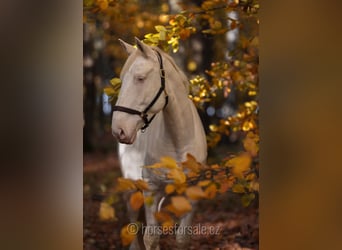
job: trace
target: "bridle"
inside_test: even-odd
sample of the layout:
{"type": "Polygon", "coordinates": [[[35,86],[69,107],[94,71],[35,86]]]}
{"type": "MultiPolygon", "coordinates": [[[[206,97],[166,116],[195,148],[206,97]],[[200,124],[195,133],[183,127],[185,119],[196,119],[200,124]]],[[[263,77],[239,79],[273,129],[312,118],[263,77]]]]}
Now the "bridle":
{"type": "Polygon", "coordinates": [[[150,109],[156,102],[164,91],[165,95],[165,103],[163,109],[167,106],[168,102],[168,96],[165,89],[165,71],[163,67],[163,62],[162,57],[159,51],[155,50],[158,56],[158,59],[160,67],[160,72],[161,86],[159,90],[153,99],[147,107],[142,111],[140,111],[126,107],[114,105],[116,106],[113,107],[113,111],[119,111],[128,113],[134,115],[139,115],[144,122],[144,126],[141,129],[143,133],[150,124],[156,115],[154,113],[150,119],[148,119],[148,115],[147,113],[150,109]]]}

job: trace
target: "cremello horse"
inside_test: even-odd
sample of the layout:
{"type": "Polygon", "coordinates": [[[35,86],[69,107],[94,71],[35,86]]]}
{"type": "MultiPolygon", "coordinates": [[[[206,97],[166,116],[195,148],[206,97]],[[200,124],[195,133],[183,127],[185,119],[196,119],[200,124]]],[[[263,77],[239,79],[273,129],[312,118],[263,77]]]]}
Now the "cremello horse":
{"type": "MultiPolygon", "coordinates": [[[[123,177],[134,179],[143,179],[148,182],[150,190],[144,193],[144,197],[153,195],[154,199],[152,206],[145,206],[146,226],[151,227],[159,225],[153,214],[158,210],[158,203],[162,198],[162,187],[166,180],[161,176],[157,176],[153,171],[142,167],[159,162],[162,156],[171,156],[178,162],[186,160],[186,154],[191,153],[200,163],[205,163],[207,155],[207,149],[205,133],[200,118],[194,105],[188,97],[188,81],[185,75],[177,66],[171,57],[157,48],[146,45],[136,38],[137,48],[120,40],[129,56],[121,72],[122,85],[117,102],[113,109],[112,132],[119,142],[119,155],[123,177]]],[[[150,230],[145,230],[144,243],[146,249],[159,249],[159,235],[150,230]]],[[[184,234],[184,230],[179,230],[176,234],[177,249],[186,249],[190,239],[189,235],[184,234]]],[[[193,211],[180,218],[179,228],[191,225],[193,211]]],[[[139,214],[129,211],[131,222],[135,222],[139,214]]],[[[139,249],[138,241],[134,240],[129,249],[139,249]]]]}

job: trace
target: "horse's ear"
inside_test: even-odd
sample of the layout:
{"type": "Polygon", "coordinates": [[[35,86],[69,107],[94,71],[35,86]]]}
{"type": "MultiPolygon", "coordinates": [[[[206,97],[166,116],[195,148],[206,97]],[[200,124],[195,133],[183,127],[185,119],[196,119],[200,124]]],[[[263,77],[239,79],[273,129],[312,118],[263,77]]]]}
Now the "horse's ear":
{"type": "Polygon", "coordinates": [[[120,43],[127,53],[129,55],[136,49],[131,45],[127,43],[120,39],[118,39],[120,43]]]}
{"type": "Polygon", "coordinates": [[[145,44],[136,37],[135,36],[136,43],[139,50],[140,50],[147,58],[149,54],[153,53],[152,49],[147,45],[145,44]]]}

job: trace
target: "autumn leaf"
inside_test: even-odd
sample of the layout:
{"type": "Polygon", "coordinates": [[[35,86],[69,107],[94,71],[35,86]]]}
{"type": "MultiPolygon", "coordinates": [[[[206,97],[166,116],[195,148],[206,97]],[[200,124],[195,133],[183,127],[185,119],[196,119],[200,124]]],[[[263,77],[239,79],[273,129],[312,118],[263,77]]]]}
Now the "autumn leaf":
{"type": "Polygon", "coordinates": [[[234,193],[244,193],[245,191],[245,189],[243,185],[239,183],[235,183],[237,184],[233,185],[232,190],[234,193]]]}
{"type": "Polygon", "coordinates": [[[117,180],[118,180],[117,192],[118,191],[123,191],[136,190],[136,187],[133,180],[128,179],[119,177],[117,180]]]}
{"type": "Polygon", "coordinates": [[[186,176],[181,169],[172,169],[168,172],[167,177],[170,179],[174,180],[174,183],[177,184],[182,184],[186,182],[186,176]]]}
{"type": "Polygon", "coordinates": [[[99,216],[100,220],[107,220],[118,219],[115,216],[115,212],[114,208],[107,203],[106,202],[102,202],[100,205],[99,216]]]}
{"type": "Polygon", "coordinates": [[[239,178],[243,178],[243,174],[245,171],[250,169],[251,161],[251,157],[249,154],[245,153],[242,154],[231,159],[226,163],[226,166],[231,167],[232,169],[231,171],[233,175],[239,178]]]}
{"type": "MultiPolygon", "coordinates": [[[[134,224],[127,224],[129,225],[125,225],[121,230],[120,237],[121,237],[121,241],[123,246],[127,246],[131,244],[131,242],[135,239],[137,232],[134,231],[133,232],[131,226],[134,224]]],[[[139,228],[134,229],[137,231],[138,229],[139,228]]]]}
{"type": "Polygon", "coordinates": [[[244,194],[241,198],[242,205],[246,207],[250,205],[250,203],[254,200],[255,196],[255,194],[254,193],[250,193],[248,194],[244,194]]]}
{"type": "Polygon", "coordinates": [[[220,193],[224,193],[228,191],[234,184],[235,178],[232,176],[229,177],[229,178],[224,181],[220,182],[220,186],[219,191],[220,193]]]}
{"type": "Polygon", "coordinates": [[[205,198],[206,197],[206,193],[204,193],[201,187],[197,186],[190,186],[192,187],[188,187],[185,192],[187,196],[188,197],[193,200],[198,200],[202,198],[205,198]]]}
{"type": "Polygon", "coordinates": [[[160,211],[155,213],[155,217],[159,222],[172,221],[172,219],[169,213],[165,212],[162,212],[160,211]]]}
{"type": "Polygon", "coordinates": [[[190,211],[191,211],[192,207],[189,201],[183,196],[173,196],[175,197],[171,197],[171,204],[174,209],[173,212],[178,216],[180,216],[190,211]]]}
{"type": "Polygon", "coordinates": [[[202,180],[204,181],[199,181],[197,184],[198,186],[203,187],[208,186],[211,182],[211,180],[202,180]]]}
{"type": "Polygon", "coordinates": [[[151,206],[152,205],[154,200],[153,196],[149,196],[145,197],[145,203],[147,206],[151,206]]]}
{"type": "Polygon", "coordinates": [[[214,183],[210,184],[205,190],[206,191],[204,191],[207,198],[212,199],[216,196],[217,190],[216,184],[214,183]]]}
{"type": "Polygon", "coordinates": [[[183,162],[182,163],[183,168],[188,169],[189,169],[194,172],[196,173],[200,171],[202,168],[201,164],[197,162],[194,156],[190,154],[187,154],[186,159],[187,157],[187,160],[183,162]]]}
{"type": "Polygon", "coordinates": [[[171,220],[168,220],[162,223],[163,233],[164,234],[171,234],[174,232],[172,231],[174,228],[174,222],[171,218],[171,220]]]}
{"type": "Polygon", "coordinates": [[[147,168],[166,168],[171,169],[178,168],[177,162],[172,158],[167,156],[163,157],[161,157],[160,162],[158,162],[152,165],[148,166],[145,167],[147,168]]]}
{"type": "Polygon", "coordinates": [[[177,168],[178,168],[178,166],[176,160],[170,157],[166,157],[168,156],[164,157],[161,157],[161,163],[162,163],[164,167],[172,169],[177,168]]]}
{"type": "Polygon", "coordinates": [[[186,187],[186,183],[182,184],[184,185],[177,185],[176,190],[177,193],[179,194],[183,194],[185,192],[187,185],[186,187]]]}
{"type": "Polygon", "coordinates": [[[112,87],[105,87],[104,89],[104,93],[108,96],[112,96],[116,94],[116,93],[112,87]]]}
{"type": "Polygon", "coordinates": [[[134,184],[135,184],[138,189],[143,190],[148,190],[148,183],[146,181],[142,180],[136,180],[134,184]]]}
{"type": "Polygon", "coordinates": [[[257,143],[259,139],[257,135],[256,136],[253,132],[249,132],[246,137],[243,141],[243,145],[246,151],[251,154],[252,158],[253,157],[257,156],[259,149],[259,147],[257,143]]]}
{"type": "Polygon", "coordinates": [[[138,211],[140,208],[144,203],[144,198],[142,192],[138,191],[134,193],[130,196],[130,206],[131,206],[133,210],[138,211]]]}
{"type": "Polygon", "coordinates": [[[176,189],[175,185],[171,184],[167,184],[165,187],[165,193],[168,194],[173,193],[175,190],[176,189]]]}
{"type": "Polygon", "coordinates": [[[113,87],[118,87],[116,86],[121,85],[121,79],[119,78],[112,78],[110,81],[110,82],[113,87]]]}

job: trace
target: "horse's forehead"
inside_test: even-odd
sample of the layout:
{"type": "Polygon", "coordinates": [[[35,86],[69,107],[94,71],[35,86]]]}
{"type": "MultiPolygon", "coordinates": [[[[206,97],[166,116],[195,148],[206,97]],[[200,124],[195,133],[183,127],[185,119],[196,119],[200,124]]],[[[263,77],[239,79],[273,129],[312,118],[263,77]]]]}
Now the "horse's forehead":
{"type": "Polygon", "coordinates": [[[124,65],[123,75],[127,74],[125,73],[132,74],[141,74],[145,73],[149,71],[154,67],[153,62],[152,60],[140,56],[137,57],[128,59],[125,66],[124,65]]]}

